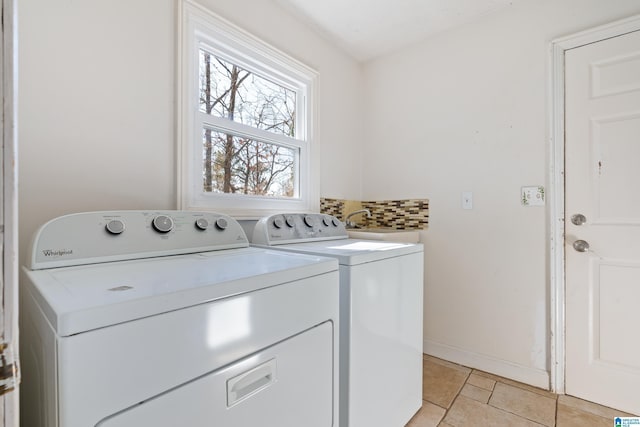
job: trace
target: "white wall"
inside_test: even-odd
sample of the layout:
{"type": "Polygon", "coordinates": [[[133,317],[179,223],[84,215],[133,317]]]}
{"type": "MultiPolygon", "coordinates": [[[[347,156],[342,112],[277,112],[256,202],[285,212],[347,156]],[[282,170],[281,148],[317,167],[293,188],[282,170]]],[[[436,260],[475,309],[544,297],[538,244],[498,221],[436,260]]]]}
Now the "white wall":
{"type": "MultiPolygon", "coordinates": [[[[20,234],[22,256],[32,234],[39,225],[56,216],[77,211],[116,209],[172,209],[176,208],[175,139],[176,0],[21,0],[19,6],[20,81],[19,116],[20,183],[20,234]]],[[[357,198],[361,195],[361,172],[357,146],[362,129],[358,106],[361,98],[361,65],[313,33],[273,2],[262,0],[201,0],[212,10],[319,71],[321,113],[319,127],[321,150],[324,160],[321,171],[321,194],[357,198]],[[333,159],[337,151],[342,156],[333,159]]]]}
{"type": "Polygon", "coordinates": [[[547,101],[548,50],[552,39],[640,12],[640,4],[635,0],[525,0],[484,19],[447,32],[365,65],[366,143],[363,186],[363,199],[426,197],[430,199],[430,227],[422,234],[425,244],[425,352],[545,387],[548,383],[548,225],[546,209],[520,206],[520,186],[548,184],[547,101]],[[474,210],[461,210],[461,191],[473,191],[474,210]]]}

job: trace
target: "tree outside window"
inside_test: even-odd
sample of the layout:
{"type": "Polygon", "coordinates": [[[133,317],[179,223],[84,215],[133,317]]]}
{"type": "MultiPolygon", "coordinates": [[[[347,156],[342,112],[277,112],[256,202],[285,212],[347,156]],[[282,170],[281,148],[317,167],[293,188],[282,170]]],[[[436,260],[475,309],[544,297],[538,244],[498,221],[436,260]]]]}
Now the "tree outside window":
{"type": "MultiPolygon", "coordinates": [[[[241,135],[221,130],[205,122],[202,132],[203,154],[203,191],[217,193],[236,193],[250,195],[282,197],[296,197],[297,149],[262,140],[251,134],[241,135]]],[[[200,81],[199,87],[200,91],[199,108],[202,113],[287,137],[296,138],[296,92],[242,68],[201,48],[199,55],[200,81]]]]}

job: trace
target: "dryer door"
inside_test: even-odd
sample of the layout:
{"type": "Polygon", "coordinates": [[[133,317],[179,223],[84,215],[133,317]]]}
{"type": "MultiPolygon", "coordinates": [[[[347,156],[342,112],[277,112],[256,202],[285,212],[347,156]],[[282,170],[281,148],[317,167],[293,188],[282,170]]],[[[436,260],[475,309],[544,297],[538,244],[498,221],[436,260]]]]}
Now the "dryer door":
{"type": "Polygon", "coordinates": [[[333,425],[333,413],[338,408],[333,408],[333,322],[326,322],[305,332],[274,345],[222,369],[210,373],[102,420],[95,427],[138,427],[143,426],[166,427],[184,426],[195,427],[217,425],[228,427],[243,427],[257,425],[268,427],[329,427],[333,425]]]}

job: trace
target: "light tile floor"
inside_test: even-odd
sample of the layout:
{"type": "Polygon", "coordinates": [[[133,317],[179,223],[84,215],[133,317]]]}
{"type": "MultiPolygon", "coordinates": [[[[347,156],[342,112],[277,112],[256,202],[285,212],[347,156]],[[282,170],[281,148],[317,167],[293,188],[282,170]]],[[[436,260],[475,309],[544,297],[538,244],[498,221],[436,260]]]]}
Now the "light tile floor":
{"type": "Polygon", "coordinates": [[[614,416],[632,416],[615,410],[565,395],[559,396],[547,391],[426,355],[423,357],[423,406],[405,427],[521,427],[533,426],[560,427],[612,427],[614,416]]]}

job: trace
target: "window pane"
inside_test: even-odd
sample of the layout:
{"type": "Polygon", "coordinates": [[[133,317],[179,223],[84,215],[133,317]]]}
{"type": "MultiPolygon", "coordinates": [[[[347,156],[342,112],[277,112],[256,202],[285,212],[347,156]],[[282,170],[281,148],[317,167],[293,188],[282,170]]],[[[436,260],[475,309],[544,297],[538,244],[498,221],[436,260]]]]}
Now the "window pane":
{"type": "Polygon", "coordinates": [[[295,120],[296,92],[286,88],[219,58],[201,49],[199,57],[200,69],[200,111],[219,117],[224,118],[253,127],[292,137],[295,137],[295,120]]]}
{"type": "Polygon", "coordinates": [[[281,197],[296,197],[295,180],[297,168],[298,150],[237,136],[208,129],[203,129],[203,160],[204,164],[203,181],[203,192],[234,193],[253,195],[281,197]]]}

